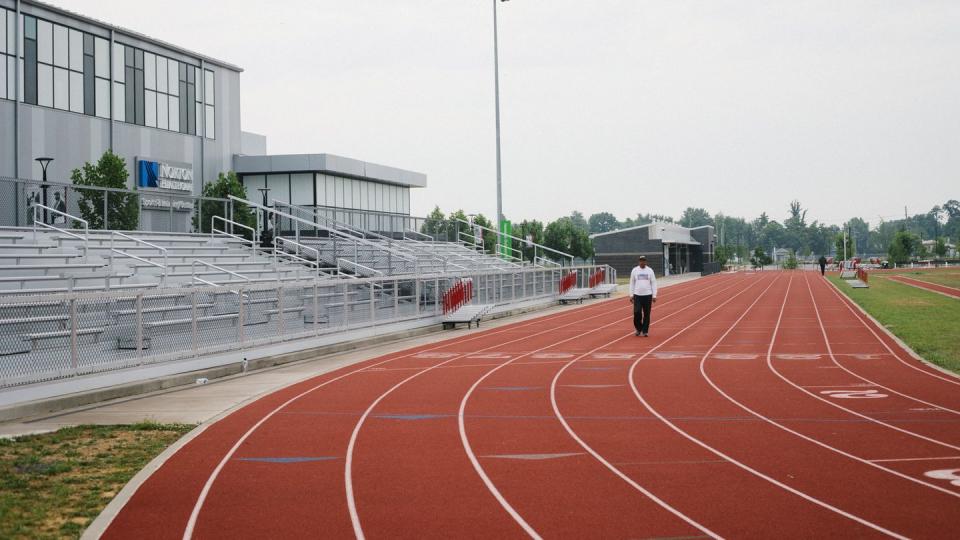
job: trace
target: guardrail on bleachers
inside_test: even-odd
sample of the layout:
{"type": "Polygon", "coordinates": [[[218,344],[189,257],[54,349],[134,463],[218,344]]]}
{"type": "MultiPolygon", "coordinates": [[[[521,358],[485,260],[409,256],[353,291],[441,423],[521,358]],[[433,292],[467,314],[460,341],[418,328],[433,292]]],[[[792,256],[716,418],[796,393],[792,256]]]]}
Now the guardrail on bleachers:
{"type": "Polygon", "coordinates": [[[53,230],[64,235],[82,240],[84,244],[84,262],[88,261],[89,247],[89,223],[85,220],[55,209],[39,204],[35,203],[32,207],[33,217],[33,233],[34,241],[37,241],[37,231],[38,225],[42,228],[53,230]],[[45,219],[41,221],[39,212],[42,208],[45,216],[48,212],[64,218],[64,227],[58,227],[55,225],[46,223],[45,219]],[[71,222],[66,220],[71,220],[79,223],[83,225],[83,235],[76,234],[65,227],[71,222]]]}
{"type": "MultiPolygon", "coordinates": [[[[551,299],[560,294],[558,285],[565,270],[534,267],[518,268],[512,271],[479,270],[457,275],[446,274],[358,277],[351,279],[322,278],[279,282],[255,282],[236,272],[205,262],[196,262],[194,287],[170,287],[2,296],[0,304],[0,388],[176,360],[412,320],[441,317],[443,296],[462,279],[471,279],[470,296],[479,304],[503,305],[537,299],[551,299]],[[215,285],[199,273],[201,265],[218,273],[235,276],[235,281],[215,285]]],[[[583,275],[598,271],[599,266],[573,267],[583,275]]],[[[612,279],[608,269],[605,280],[612,279]]]]}
{"type": "Polygon", "coordinates": [[[109,265],[113,271],[115,255],[133,259],[154,267],[160,268],[162,272],[161,277],[161,286],[166,284],[168,269],[168,250],[163,247],[126,234],[119,231],[110,231],[110,246],[109,265]],[[158,250],[162,254],[163,260],[162,264],[124,251],[116,248],[114,241],[115,237],[119,237],[126,240],[158,250]]]}

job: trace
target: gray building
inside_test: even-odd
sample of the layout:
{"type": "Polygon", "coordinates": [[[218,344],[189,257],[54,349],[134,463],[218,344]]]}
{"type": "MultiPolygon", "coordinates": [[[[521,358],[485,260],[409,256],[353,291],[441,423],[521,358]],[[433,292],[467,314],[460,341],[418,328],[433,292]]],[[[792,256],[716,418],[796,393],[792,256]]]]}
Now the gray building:
{"type": "MultiPolygon", "coordinates": [[[[374,208],[409,214],[409,188],[425,186],[425,175],[333,156],[266,156],[265,137],[240,131],[240,67],[119,27],[34,0],[0,0],[0,225],[26,225],[29,202],[40,200],[39,187],[19,180],[40,180],[43,173],[36,157],[55,158],[48,168],[49,181],[68,184],[71,171],[97,159],[108,149],[125,159],[130,176],[127,187],[141,191],[141,229],[190,230],[194,202],[189,198],[200,194],[205,183],[215,180],[219,173],[237,169],[253,189],[266,183],[276,198],[322,205],[338,203],[338,186],[345,191],[342,204],[357,205],[362,195],[353,196],[354,185],[344,188],[343,179],[378,185],[372,191],[380,196],[374,208]],[[326,176],[335,177],[331,200],[327,198],[326,176]],[[288,175],[287,187],[279,179],[280,173],[288,175]],[[245,161],[244,154],[258,155],[245,161]]],[[[67,208],[72,214],[77,202],[70,200],[67,208]]]]}
{"type": "Polygon", "coordinates": [[[702,272],[704,263],[712,262],[715,242],[713,227],[708,225],[694,228],[687,228],[671,223],[654,223],[591,235],[595,252],[595,260],[597,264],[608,264],[616,269],[619,275],[628,276],[640,255],[646,255],[649,266],[660,276],[689,272],[702,272]]]}

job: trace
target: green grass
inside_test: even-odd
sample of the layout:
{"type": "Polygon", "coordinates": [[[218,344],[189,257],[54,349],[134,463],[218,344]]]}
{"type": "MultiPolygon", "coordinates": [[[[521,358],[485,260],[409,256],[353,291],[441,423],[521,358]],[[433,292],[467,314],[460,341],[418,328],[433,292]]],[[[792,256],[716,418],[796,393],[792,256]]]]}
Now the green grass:
{"type": "Polygon", "coordinates": [[[827,276],[841,290],[926,360],[960,374],[960,305],[960,301],[914,287],[884,279],[871,279],[869,289],[854,289],[835,274],[827,276]]]}
{"type": "Polygon", "coordinates": [[[0,538],[8,539],[61,538],[77,538],[126,483],[153,458],[195,426],[178,424],[167,425],[145,422],[133,425],[96,426],[88,425],[67,428],[51,433],[0,440],[0,538]]]}

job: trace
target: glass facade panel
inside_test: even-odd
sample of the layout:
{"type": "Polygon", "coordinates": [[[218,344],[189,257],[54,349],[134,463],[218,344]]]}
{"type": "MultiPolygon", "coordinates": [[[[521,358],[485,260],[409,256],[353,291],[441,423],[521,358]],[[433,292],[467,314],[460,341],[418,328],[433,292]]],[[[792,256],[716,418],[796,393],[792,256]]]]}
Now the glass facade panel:
{"type": "Polygon", "coordinates": [[[291,192],[291,203],[297,205],[304,205],[311,206],[315,203],[313,194],[314,190],[313,174],[309,173],[290,174],[291,192]]]}
{"type": "MultiPolygon", "coordinates": [[[[178,62],[174,60],[168,60],[168,92],[174,96],[179,96],[179,91],[178,62]]],[[[175,109],[171,109],[171,111],[175,109]]]]}
{"type": "Polygon", "coordinates": [[[65,68],[69,67],[69,39],[68,30],[66,27],[58,25],[53,25],[54,29],[54,65],[56,66],[65,68]]]}
{"type": "Polygon", "coordinates": [[[362,208],[361,189],[361,184],[366,182],[359,180],[353,180],[353,193],[352,204],[351,208],[362,208]]]}
{"type": "Polygon", "coordinates": [[[113,69],[113,75],[116,81],[121,83],[125,82],[124,55],[124,46],[120,44],[115,43],[113,49],[113,59],[112,63],[113,69]]]}
{"type": "Polygon", "coordinates": [[[348,179],[343,179],[343,195],[342,208],[353,208],[353,184],[356,180],[348,179]]]}
{"type": "Polygon", "coordinates": [[[149,127],[157,127],[157,96],[156,92],[147,90],[145,93],[145,125],[149,127]]]}
{"type": "Polygon", "coordinates": [[[205,131],[206,137],[212,139],[216,137],[215,130],[215,110],[213,106],[208,105],[204,108],[206,109],[205,116],[205,131]]]}
{"type": "Polygon", "coordinates": [[[54,68],[54,107],[60,109],[69,109],[69,81],[68,72],[66,69],[58,68],[54,68]]]}
{"type": "Polygon", "coordinates": [[[70,110],[79,113],[84,113],[84,79],[82,73],[74,72],[70,71],[70,85],[69,89],[70,97],[70,110]]]}
{"type": "Polygon", "coordinates": [[[0,98],[6,99],[8,96],[7,86],[8,88],[7,79],[7,61],[5,56],[0,56],[0,98]]]}
{"type": "Polygon", "coordinates": [[[95,73],[96,77],[109,79],[110,77],[109,41],[101,38],[95,38],[95,73]]]}
{"type": "MultiPolygon", "coordinates": [[[[9,99],[14,99],[16,96],[16,66],[17,64],[15,58],[9,56],[7,63],[7,86],[9,99]]],[[[22,89],[22,75],[20,81],[22,89]]]]}
{"type": "Polygon", "coordinates": [[[281,174],[277,175],[267,175],[267,186],[270,190],[267,198],[271,201],[275,199],[278,200],[288,202],[290,201],[290,195],[289,174],[281,174]]]}
{"type": "Polygon", "coordinates": [[[169,129],[168,112],[169,104],[169,100],[168,96],[159,93],[157,101],[157,127],[163,129],[169,129]]]}
{"type": "Polygon", "coordinates": [[[53,107],[53,69],[50,65],[39,64],[37,67],[37,104],[50,107],[53,107]]]}
{"type": "Polygon", "coordinates": [[[38,61],[49,64],[53,64],[53,31],[52,24],[46,21],[36,19],[37,44],[38,48],[37,57],[38,61]]]}
{"type": "Polygon", "coordinates": [[[109,108],[110,98],[110,85],[109,81],[105,79],[97,78],[95,83],[96,87],[95,102],[96,100],[96,116],[104,118],[109,118],[110,112],[109,108]]]}
{"type": "Polygon", "coordinates": [[[247,199],[259,203],[263,202],[260,192],[256,190],[265,186],[265,177],[262,175],[251,175],[249,176],[244,176],[242,180],[247,192],[247,199]]]}
{"type": "Polygon", "coordinates": [[[125,88],[123,83],[114,83],[114,90],[113,94],[114,98],[114,118],[118,121],[125,121],[125,88]]]}
{"type": "Polygon", "coordinates": [[[72,29],[69,32],[69,69],[77,71],[83,71],[83,33],[72,29]]]}
{"type": "Polygon", "coordinates": [[[339,207],[343,207],[343,180],[345,179],[334,177],[334,206],[339,207]]]}
{"type": "Polygon", "coordinates": [[[168,92],[168,60],[164,57],[157,57],[157,90],[164,93],[168,92]]]}
{"type": "Polygon", "coordinates": [[[360,183],[360,203],[359,208],[360,208],[365,210],[369,208],[369,182],[364,181],[360,183]]]}
{"type": "Polygon", "coordinates": [[[204,100],[207,105],[215,105],[215,96],[214,73],[209,70],[205,70],[204,87],[204,94],[205,98],[204,100]]]}
{"type": "MultiPolygon", "coordinates": [[[[7,52],[7,10],[3,9],[0,9],[0,53],[3,53],[7,52]]],[[[10,16],[15,18],[15,14],[11,14],[10,16]]],[[[13,49],[12,53],[16,53],[13,49]]]]}
{"type": "Polygon", "coordinates": [[[156,73],[156,56],[150,53],[146,53],[144,56],[144,85],[147,90],[157,90],[156,73]]]}
{"type": "Polygon", "coordinates": [[[169,130],[174,131],[179,131],[179,98],[174,96],[169,96],[168,99],[169,107],[168,105],[169,130]]]}
{"type": "Polygon", "coordinates": [[[13,12],[8,12],[7,21],[7,29],[6,33],[7,39],[7,51],[12,54],[16,54],[16,14],[13,12]]]}

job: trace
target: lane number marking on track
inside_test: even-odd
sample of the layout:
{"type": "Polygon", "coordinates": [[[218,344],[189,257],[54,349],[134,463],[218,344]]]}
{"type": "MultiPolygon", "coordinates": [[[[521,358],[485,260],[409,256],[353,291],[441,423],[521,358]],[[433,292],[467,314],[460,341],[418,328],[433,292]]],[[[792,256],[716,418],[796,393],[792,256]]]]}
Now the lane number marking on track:
{"type": "Polygon", "coordinates": [[[956,486],[960,486],[960,468],[956,468],[954,469],[948,469],[928,471],[924,473],[924,476],[931,478],[950,481],[950,484],[956,486]]]}
{"type": "Polygon", "coordinates": [[[781,360],[819,360],[822,355],[820,354],[776,354],[775,357],[781,360]]]}
{"type": "Polygon", "coordinates": [[[468,355],[467,358],[472,359],[493,359],[506,360],[511,359],[513,355],[504,353],[496,352],[492,352],[490,353],[477,353],[468,355]]]}
{"type": "Polygon", "coordinates": [[[566,359],[573,358],[575,355],[571,353],[551,352],[545,352],[543,353],[538,353],[531,355],[531,359],[566,359]]]}
{"type": "Polygon", "coordinates": [[[753,360],[758,358],[759,354],[732,353],[731,353],[725,353],[721,354],[714,354],[713,357],[719,360],[753,360]]]}
{"type": "Polygon", "coordinates": [[[829,390],[821,391],[820,393],[829,397],[839,399],[870,399],[885,398],[889,395],[880,393],[874,389],[869,390],[829,390]]]}
{"type": "Polygon", "coordinates": [[[692,353],[676,352],[659,352],[653,354],[654,358],[661,359],[691,359],[698,358],[698,355],[692,353]]]}
{"type": "Polygon", "coordinates": [[[616,360],[630,360],[634,358],[635,354],[633,353],[594,353],[592,356],[593,359],[601,360],[605,359],[616,360]]]}
{"type": "Polygon", "coordinates": [[[434,359],[441,359],[452,358],[457,356],[462,353],[446,352],[423,352],[417,354],[413,356],[413,358],[434,359]]]}

